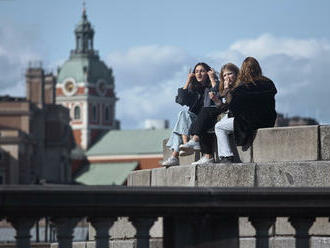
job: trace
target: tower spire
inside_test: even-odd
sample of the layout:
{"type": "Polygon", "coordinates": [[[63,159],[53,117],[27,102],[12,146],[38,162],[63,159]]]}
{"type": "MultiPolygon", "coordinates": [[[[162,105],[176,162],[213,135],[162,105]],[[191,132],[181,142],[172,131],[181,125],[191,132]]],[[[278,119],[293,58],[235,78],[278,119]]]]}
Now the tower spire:
{"type": "Polygon", "coordinates": [[[86,1],[84,0],[83,1],[82,5],[83,3],[83,16],[86,16],[86,1]]]}
{"type": "Polygon", "coordinates": [[[83,8],[81,21],[78,24],[75,30],[76,40],[76,45],[75,54],[94,54],[93,45],[93,41],[94,31],[90,22],[88,21],[86,11],[86,0],[83,0],[83,8]]]}

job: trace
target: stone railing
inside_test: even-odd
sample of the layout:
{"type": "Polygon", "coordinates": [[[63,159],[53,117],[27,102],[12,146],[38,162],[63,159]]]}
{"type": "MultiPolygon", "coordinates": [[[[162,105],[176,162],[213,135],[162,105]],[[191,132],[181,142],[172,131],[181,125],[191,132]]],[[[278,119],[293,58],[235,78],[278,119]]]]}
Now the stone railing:
{"type": "Polygon", "coordinates": [[[157,217],[163,217],[163,248],[209,248],[216,247],[239,248],[238,217],[246,216],[256,231],[255,248],[268,248],[271,241],[268,235],[268,230],[275,222],[276,216],[287,216],[295,231],[295,247],[304,248],[310,247],[310,241],[308,231],[314,221],[315,217],[330,217],[330,188],[244,188],[184,187],[153,187],[93,186],[1,186],[0,191],[0,209],[2,218],[6,218],[16,230],[16,247],[30,247],[30,229],[37,220],[46,216],[51,218],[52,222],[56,225],[58,246],[65,248],[72,247],[72,238],[73,228],[80,219],[87,217],[96,230],[95,243],[96,248],[109,247],[109,229],[116,221],[118,217],[127,216],[136,230],[136,248],[150,248],[149,231],[157,217]]]}

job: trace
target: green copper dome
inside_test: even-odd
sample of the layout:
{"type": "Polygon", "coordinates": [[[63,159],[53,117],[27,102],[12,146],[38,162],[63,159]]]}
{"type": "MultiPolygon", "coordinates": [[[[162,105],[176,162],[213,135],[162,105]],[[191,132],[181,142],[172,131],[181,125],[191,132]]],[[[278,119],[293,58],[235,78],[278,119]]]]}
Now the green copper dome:
{"type": "Polygon", "coordinates": [[[86,82],[95,84],[99,79],[103,79],[109,84],[113,84],[114,82],[112,73],[112,69],[107,67],[103,61],[101,61],[97,55],[92,56],[88,55],[80,55],[82,56],[76,55],[71,55],[69,60],[67,60],[59,70],[58,77],[58,84],[62,84],[65,79],[69,78],[73,78],[77,82],[86,82]]]}
{"type": "Polygon", "coordinates": [[[90,23],[87,19],[86,12],[84,8],[81,21],[78,24],[75,29],[76,43],[76,47],[73,51],[72,49],[70,57],[58,70],[58,84],[62,84],[66,78],[73,78],[77,83],[82,82],[86,82],[94,84],[101,79],[105,80],[109,84],[114,84],[114,79],[112,73],[112,69],[107,67],[105,63],[99,59],[98,52],[93,49],[93,41],[94,31],[90,23]]]}

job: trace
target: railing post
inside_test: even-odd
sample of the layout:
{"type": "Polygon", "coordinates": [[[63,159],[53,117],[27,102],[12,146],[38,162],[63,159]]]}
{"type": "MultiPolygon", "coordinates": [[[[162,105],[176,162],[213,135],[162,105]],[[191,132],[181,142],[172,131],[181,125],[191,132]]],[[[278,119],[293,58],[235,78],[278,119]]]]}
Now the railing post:
{"type": "Polygon", "coordinates": [[[275,224],[276,218],[277,217],[268,217],[270,218],[264,217],[249,217],[249,220],[254,227],[256,232],[256,248],[268,248],[269,246],[269,237],[268,232],[270,227],[275,224]]]}
{"type": "Polygon", "coordinates": [[[136,248],[149,248],[150,246],[150,235],[149,233],[152,226],[157,218],[151,217],[130,217],[129,219],[135,228],[136,230],[136,239],[137,243],[136,248]]]}
{"type": "Polygon", "coordinates": [[[16,247],[19,248],[27,248],[31,247],[30,240],[31,236],[30,234],[30,230],[34,223],[35,223],[36,219],[32,218],[24,217],[18,217],[14,218],[9,218],[8,220],[16,230],[16,237],[15,235],[16,241],[16,247]]]}
{"type": "Polygon", "coordinates": [[[61,218],[56,218],[52,219],[56,226],[58,244],[59,248],[72,248],[73,232],[74,228],[80,219],[79,218],[59,217],[61,218]]]}
{"type": "Polygon", "coordinates": [[[118,218],[95,217],[97,218],[90,218],[89,220],[94,228],[95,228],[96,232],[95,238],[96,242],[96,248],[108,248],[109,246],[109,238],[110,238],[109,234],[109,230],[114,223],[117,219],[118,218]]]}
{"type": "Polygon", "coordinates": [[[315,220],[315,218],[313,217],[291,217],[290,216],[289,221],[291,224],[295,229],[296,233],[295,238],[296,248],[309,248],[310,246],[310,241],[309,230],[310,228],[313,224],[315,220]]]}

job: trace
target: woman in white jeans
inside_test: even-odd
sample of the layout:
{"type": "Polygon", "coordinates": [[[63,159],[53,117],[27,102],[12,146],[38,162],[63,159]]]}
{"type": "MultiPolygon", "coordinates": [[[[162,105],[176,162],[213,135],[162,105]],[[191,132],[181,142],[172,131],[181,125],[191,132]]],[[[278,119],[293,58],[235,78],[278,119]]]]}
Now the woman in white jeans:
{"type": "Polygon", "coordinates": [[[251,139],[258,128],[273,127],[277,116],[275,109],[275,95],[277,92],[275,85],[271,80],[263,76],[261,68],[257,60],[252,57],[247,57],[243,62],[236,82],[233,85],[233,89],[227,99],[227,103],[229,111],[215,126],[215,132],[217,137],[218,153],[221,163],[228,163],[233,162],[233,153],[230,146],[229,139],[229,134],[233,133],[236,145],[241,146],[247,146],[251,141],[251,139]]]}

